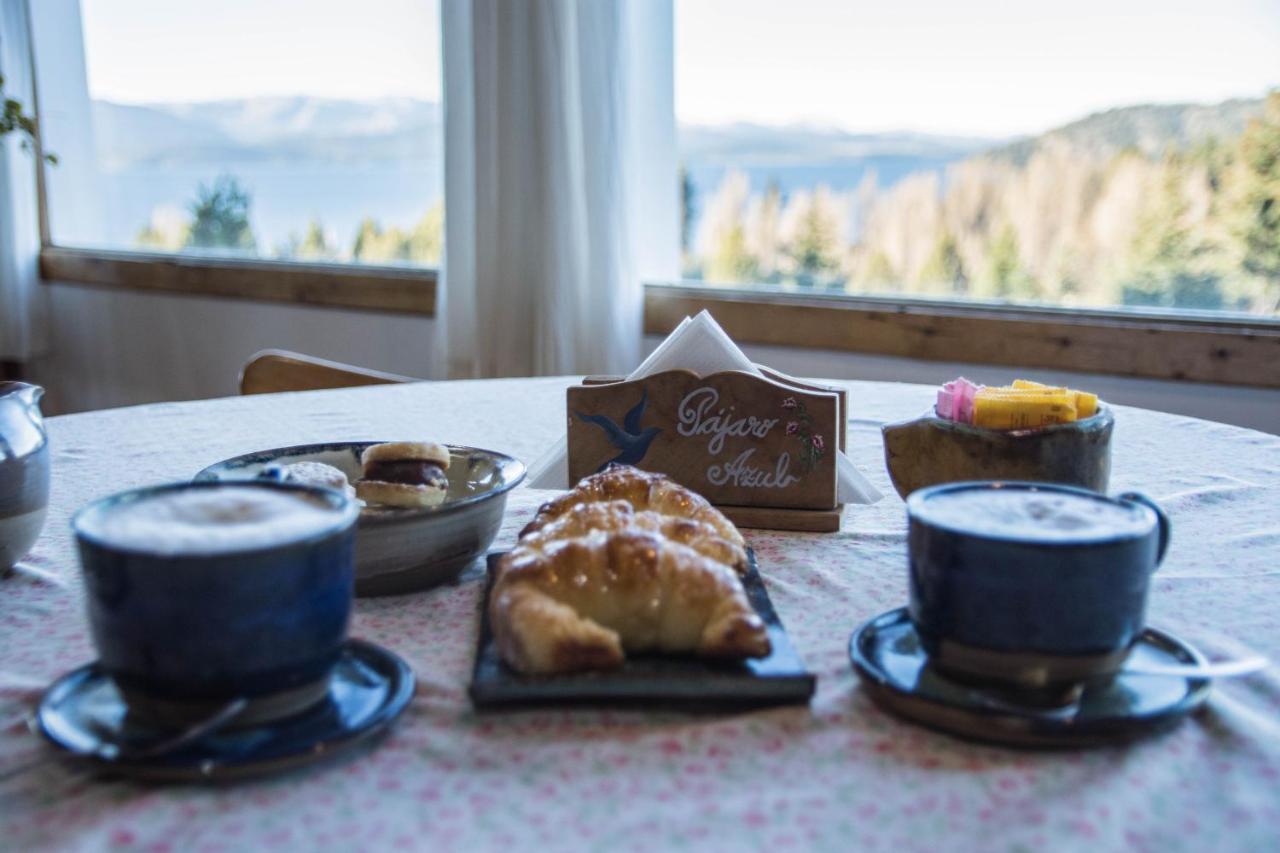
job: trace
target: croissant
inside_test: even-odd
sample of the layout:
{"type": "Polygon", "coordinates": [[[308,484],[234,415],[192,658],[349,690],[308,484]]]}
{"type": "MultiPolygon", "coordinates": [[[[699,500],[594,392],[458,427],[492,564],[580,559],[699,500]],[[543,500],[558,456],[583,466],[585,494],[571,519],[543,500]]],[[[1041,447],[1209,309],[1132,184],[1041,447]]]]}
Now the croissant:
{"type": "Polygon", "coordinates": [[[502,558],[488,607],[499,653],[510,666],[524,673],[541,674],[615,668],[625,659],[624,651],[692,652],[701,656],[729,658],[762,657],[771,651],[766,626],[751,607],[735,571],[687,546],[643,529],[633,528],[612,532],[599,529],[578,537],[523,544],[502,558]]]}
{"type": "Polygon", "coordinates": [[[718,529],[705,521],[673,515],[664,515],[651,510],[636,511],[630,503],[621,500],[574,504],[555,518],[547,521],[539,529],[530,530],[527,526],[517,547],[544,551],[551,542],[582,536],[594,530],[610,532],[632,529],[649,531],[689,547],[706,557],[732,567],[741,574],[747,567],[747,553],[740,543],[722,537],[718,529]]]}
{"type": "Polygon", "coordinates": [[[721,538],[742,548],[746,546],[738,529],[702,496],[676,483],[663,475],[644,471],[628,466],[614,466],[602,472],[584,478],[569,492],[542,505],[532,521],[522,530],[521,536],[540,529],[568,512],[577,504],[603,501],[624,500],[636,510],[646,510],[701,522],[711,526],[721,538]]]}

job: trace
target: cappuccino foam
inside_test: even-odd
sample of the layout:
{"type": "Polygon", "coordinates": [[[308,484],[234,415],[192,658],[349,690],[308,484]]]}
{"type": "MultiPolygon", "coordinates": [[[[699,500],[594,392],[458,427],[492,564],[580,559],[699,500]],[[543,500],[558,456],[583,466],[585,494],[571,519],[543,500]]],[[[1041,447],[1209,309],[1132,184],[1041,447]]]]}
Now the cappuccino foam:
{"type": "Polygon", "coordinates": [[[198,488],[158,492],[132,500],[95,506],[78,519],[78,528],[87,535],[111,547],[169,555],[182,554],[213,554],[260,549],[306,539],[332,529],[344,512],[322,498],[302,492],[260,486],[228,485],[214,488],[198,488]]]}
{"type": "Polygon", "coordinates": [[[1118,503],[1102,498],[1060,492],[1017,489],[974,488],[945,491],[931,496],[916,508],[916,515],[924,522],[978,535],[1014,539],[1068,541],[1089,541],[1140,536],[1151,530],[1154,520],[1150,510],[1142,505],[1118,503]]]}

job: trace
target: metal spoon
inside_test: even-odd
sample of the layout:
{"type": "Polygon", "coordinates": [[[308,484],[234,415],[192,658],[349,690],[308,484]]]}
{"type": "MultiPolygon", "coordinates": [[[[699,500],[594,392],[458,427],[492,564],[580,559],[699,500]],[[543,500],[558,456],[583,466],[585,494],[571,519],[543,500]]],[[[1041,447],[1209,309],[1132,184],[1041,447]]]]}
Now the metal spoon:
{"type": "MultiPolygon", "coordinates": [[[[70,753],[49,748],[32,760],[0,770],[0,782],[55,760],[71,758],[97,758],[108,762],[141,760],[169,754],[214,732],[228,724],[248,706],[248,700],[242,697],[233,700],[220,708],[211,715],[170,736],[138,746],[123,744],[114,740],[115,732],[109,730],[101,723],[91,718],[88,722],[88,728],[102,741],[86,753],[70,753]]],[[[34,732],[36,726],[32,719],[30,726],[34,732]]]]}
{"type": "Polygon", "coordinates": [[[1245,657],[1228,660],[1185,665],[1133,662],[1126,662],[1120,672],[1122,674],[1169,676],[1193,678],[1226,678],[1250,675],[1268,667],[1270,663],[1268,659],[1260,655],[1250,655],[1245,657]]]}
{"type": "Polygon", "coordinates": [[[14,573],[24,575],[35,580],[47,583],[65,591],[70,591],[70,585],[67,580],[55,573],[25,562],[20,561],[12,564],[11,569],[14,573]]]}
{"type": "Polygon", "coordinates": [[[127,761],[157,757],[171,753],[210,734],[226,725],[242,712],[249,702],[242,697],[233,700],[220,708],[210,716],[201,720],[171,736],[139,746],[132,746],[111,740],[113,733],[97,720],[90,718],[87,726],[103,741],[89,753],[94,757],[110,761],[123,760],[127,761]]]}
{"type": "MultiPolygon", "coordinates": [[[[1082,682],[1067,687],[1056,694],[1034,693],[1035,701],[1028,701],[1027,694],[1006,698],[1002,691],[973,689],[969,691],[970,701],[992,710],[1022,715],[1033,714],[1044,718],[1063,719],[1073,718],[1079,710],[1086,684],[1082,682]]],[[[1268,667],[1270,661],[1261,655],[1251,654],[1244,657],[1228,660],[1186,665],[1132,662],[1126,664],[1117,674],[1168,676],[1187,678],[1225,678],[1247,676],[1268,667]]]]}

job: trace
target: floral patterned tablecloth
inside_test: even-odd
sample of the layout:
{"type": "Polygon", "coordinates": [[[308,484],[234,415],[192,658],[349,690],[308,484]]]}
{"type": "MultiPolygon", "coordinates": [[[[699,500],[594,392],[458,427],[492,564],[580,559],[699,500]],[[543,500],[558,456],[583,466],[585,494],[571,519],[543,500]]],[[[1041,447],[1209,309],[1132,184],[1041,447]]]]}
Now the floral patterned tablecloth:
{"type": "MultiPolygon", "coordinates": [[[[0,781],[0,849],[187,850],[405,848],[672,848],[816,847],[871,850],[1022,849],[1256,850],[1280,848],[1280,676],[1274,671],[1217,687],[1207,708],[1169,734],[1121,748],[1039,754],[970,744],[898,721],[872,705],[850,668],[845,645],[857,624],[905,601],[905,512],[884,471],[878,426],[926,410],[930,388],[882,383],[849,383],[853,401],[849,437],[852,458],[888,496],[876,506],[849,508],[842,533],[825,535],[748,531],[774,603],[795,644],[820,681],[811,706],[719,715],[559,710],[476,716],[466,698],[481,586],[474,568],[458,584],[410,596],[358,601],[352,633],[394,648],[412,664],[420,686],[405,716],[378,749],[344,761],[273,779],[225,787],[159,787],[94,779],[59,763],[44,763],[0,781]]],[[[41,685],[91,657],[67,519],[85,501],[120,489],[186,477],[217,459],[261,448],[325,440],[420,436],[497,449],[530,461],[563,430],[565,378],[422,384],[144,406],[52,418],[54,494],[47,530],[28,561],[55,581],[13,575],[0,580],[0,769],[24,763],[42,747],[23,721],[41,685]]],[[[1154,585],[1151,620],[1214,651],[1231,651],[1233,638],[1280,659],[1280,438],[1224,425],[1119,407],[1112,489],[1146,491],[1165,506],[1174,521],[1174,546],[1154,585]]],[[[498,545],[508,543],[546,493],[516,491],[498,545]]]]}

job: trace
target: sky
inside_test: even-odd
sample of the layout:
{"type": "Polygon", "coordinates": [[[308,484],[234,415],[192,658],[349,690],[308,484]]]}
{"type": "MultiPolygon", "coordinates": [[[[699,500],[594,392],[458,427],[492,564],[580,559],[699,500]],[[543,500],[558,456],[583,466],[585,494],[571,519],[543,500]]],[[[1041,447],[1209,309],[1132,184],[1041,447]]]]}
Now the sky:
{"type": "MultiPolygon", "coordinates": [[[[800,123],[859,131],[909,130],[987,137],[1039,132],[1101,109],[1139,103],[1214,102],[1233,97],[1257,97],[1280,84],[1280,0],[1046,0],[949,2],[836,0],[675,0],[676,110],[684,123],[800,123]]],[[[440,96],[438,0],[169,0],[82,0],[91,93],[96,97],[132,103],[296,94],[338,97],[409,96],[435,100],[440,96]]]]}
{"type": "Polygon", "coordinates": [[[438,100],[441,92],[439,0],[106,0],[80,0],[91,96],[126,103],[212,100],[260,95],[313,95],[340,98],[406,96],[438,100]]]}

